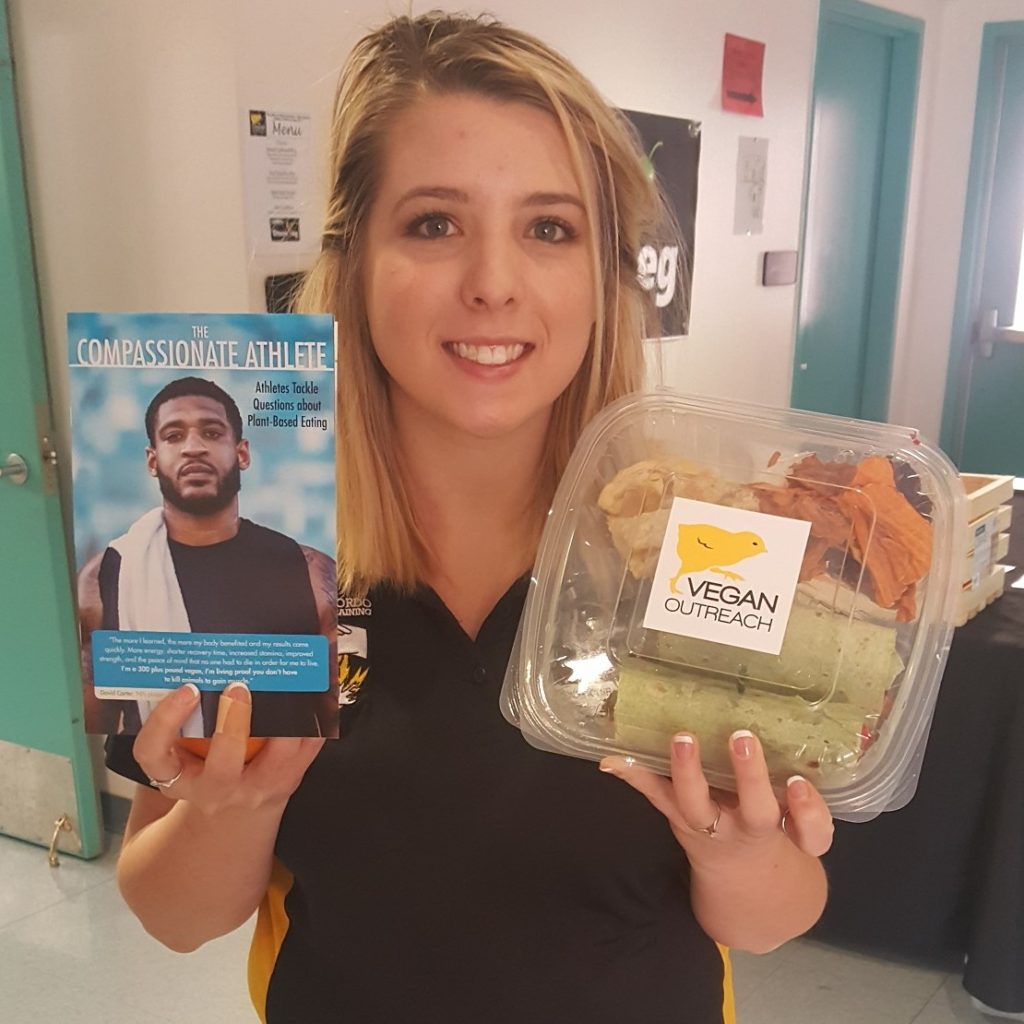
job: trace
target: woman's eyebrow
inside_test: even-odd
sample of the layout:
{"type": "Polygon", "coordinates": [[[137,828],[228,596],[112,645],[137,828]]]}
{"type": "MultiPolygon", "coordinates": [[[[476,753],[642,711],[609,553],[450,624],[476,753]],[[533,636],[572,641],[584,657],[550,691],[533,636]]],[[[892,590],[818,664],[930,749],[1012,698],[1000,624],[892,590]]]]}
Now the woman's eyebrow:
{"type": "MultiPolygon", "coordinates": [[[[396,211],[408,201],[419,198],[429,198],[465,204],[469,202],[469,195],[465,191],[455,188],[439,186],[420,186],[409,190],[402,195],[395,205],[396,211]]],[[[585,205],[578,195],[566,192],[542,192],[533,192],[526,196],[523,202],[524,206],[549,206],[571,204],[585,211],[585,205]]]]}
{"type": "Polygon", "coordinates": [[[395,205],[395,210],[399,209],[404,203],[416,198],[432,198],[441,200],[468,203],[469,197],[467,193],[459,189],[437,186],[422,186],[411,189],[402,195],[395,205]]]}
{"type": "Polygon", "coordinates": [[[576,206],[585,211],[585,206],[581,198],[573,193],[551,192],[535,192],[526,198],[524,205],[533,206],[547,206],[569,204],[576,206]]]}

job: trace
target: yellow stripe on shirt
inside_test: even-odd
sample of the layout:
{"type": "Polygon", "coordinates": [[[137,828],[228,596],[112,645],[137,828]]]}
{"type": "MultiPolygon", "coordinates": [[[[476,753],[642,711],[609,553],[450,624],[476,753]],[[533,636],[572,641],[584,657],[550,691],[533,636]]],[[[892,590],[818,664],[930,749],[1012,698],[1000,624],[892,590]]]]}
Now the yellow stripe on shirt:
{"type": "Polygon", "coordinates": [[[248,956],[248,985],[250,997],[261,1023],[266,1024],[266,1004],[269,985],[279,951],[289,927],[289,921],[283,904],[294,880],[292,875],[275,856],[268,885],[258,910],[257,920],[248,956]]]}
{"type": "Polygon", "coordinates": [[[730,953],[728,947],[717,945],[723,961],[723,995],[722,1014],[723,1024],[736,1024],[734,991],[733,990],[733,979],[730,953]]]}

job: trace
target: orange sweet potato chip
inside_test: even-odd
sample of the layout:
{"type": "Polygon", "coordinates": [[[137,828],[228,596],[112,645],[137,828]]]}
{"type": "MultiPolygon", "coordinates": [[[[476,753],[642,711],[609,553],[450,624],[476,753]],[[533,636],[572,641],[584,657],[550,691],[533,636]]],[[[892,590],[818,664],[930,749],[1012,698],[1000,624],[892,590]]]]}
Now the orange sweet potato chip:
{"type": "Polygon", "coordinates": [[[848,548],[870,576],[874,598],[881,607],[895,609],[899,621],[909,621],[916,613],[916,584],[928,571],[932,550],[932,526],[919,514],[896,487],[891,462],[882,456],[869,456],[858,464],[822,461],[812,454],[793,464],[785,486],[766,484],[753,485],[762,512],[810,521],[812,527],[800,574],[803,581],[824,573],[827,550],[848,548]]]}
{"type": "Polygon", "coordinates": [[[840,492],[837,503],[853,524],[857,556],[871,576],[876,602],[886,608],[897,608],[899,620],[912,619],[914,612],[912,588],[925,574],[931,562],[932,530],[930,525],[895,487],[891,465],[888,460],[878,456],[871,456],[859,464],[850,489],[840,492]]]}

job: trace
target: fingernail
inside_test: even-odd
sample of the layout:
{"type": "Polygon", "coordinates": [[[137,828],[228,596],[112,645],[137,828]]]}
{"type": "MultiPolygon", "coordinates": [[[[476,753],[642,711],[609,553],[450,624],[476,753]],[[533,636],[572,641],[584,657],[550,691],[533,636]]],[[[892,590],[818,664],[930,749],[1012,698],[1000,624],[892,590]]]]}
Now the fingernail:
{"type": "Polygon", "coordinates": [[[247,686],[242,681],[233,681],[223,690],[223,695],[228,697],[229,699],[239,701],[247,704],[251,704],[251,695],[247,686]]]}
{"type": "Polygon", "coordinates": [[[731,735],[730,742],[735,752],[740,758],[747,759],[753,756],[755,744],[754,734],[747,730],[738,730],[731,735]]]}
{"type": "Polygon", "coordinates": [[[793,797],[800,799],[804,798],[809,795],[809,787],[805,778],[799,775],[794,775],[787,780],[787,792],[793,797]]]}
{"type": "Polygon", "coordinates": [[[672,748],[677,757],[681,759],[688,759],[692,757],[695,750],[695,745],[694,738],[687,734],[681,734],[673,737],[672,744],[672,748]]]}
{"type": "Polygon", "coordinates": [[[225,689],[218,702],[217,717],[215,733],[235,736],[241,738],[248,738],[250,730],[251,706],[248,690],[231,697],[225,689]]]}
{"type": "Polygon", "coordinates": [[[199,699],[200,692],[197,686],[192,683],[187,683],[179,687],[175,694],[175,699],[184,705],[190,705],[199,699]]]}

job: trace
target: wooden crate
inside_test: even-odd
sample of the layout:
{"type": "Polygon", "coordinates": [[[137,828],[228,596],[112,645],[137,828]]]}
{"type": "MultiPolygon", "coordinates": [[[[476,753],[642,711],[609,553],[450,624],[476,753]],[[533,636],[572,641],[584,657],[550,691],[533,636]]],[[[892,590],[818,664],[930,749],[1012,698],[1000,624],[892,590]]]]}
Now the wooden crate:
{"type": "Polygon", "coordinates": [[[1013,497],[1014,481],[1013,476],[973,474],[960,474],[967,498],[967,521],[974,521],[1001,505],[1010,503],[1013,497]]]}
{"type": "Polygon", "coordinates": [[[1014,478],[1008,475],[960,474],[967,500],[967,522],[960,542],[958,559],[962,588],[960,614],[963,622],[1001,594],[1004,573],[995,574],[993,568],[1007,555],[1012,517],[1012,505],[1014,490],[1014,478]]]}
{"type": "Polygon", "coordinates": [[[968,621],[1003,594],[1007,567],[1001,564],[997,564],[990,567],[988,571],[981,577],[976,586],[966,586],[959,595],[955,621],[955,626],[962,626],[968,621]]]}
{"type": "Polygon", "coordinates": [[[1011,506],[1000,506],[967,525],[961,546],[960,565],[961,583],[968,583],[980,576],[995,563],[1005,558],[1009,545],[1009,530],[1011,523],[1011,506]]]}

